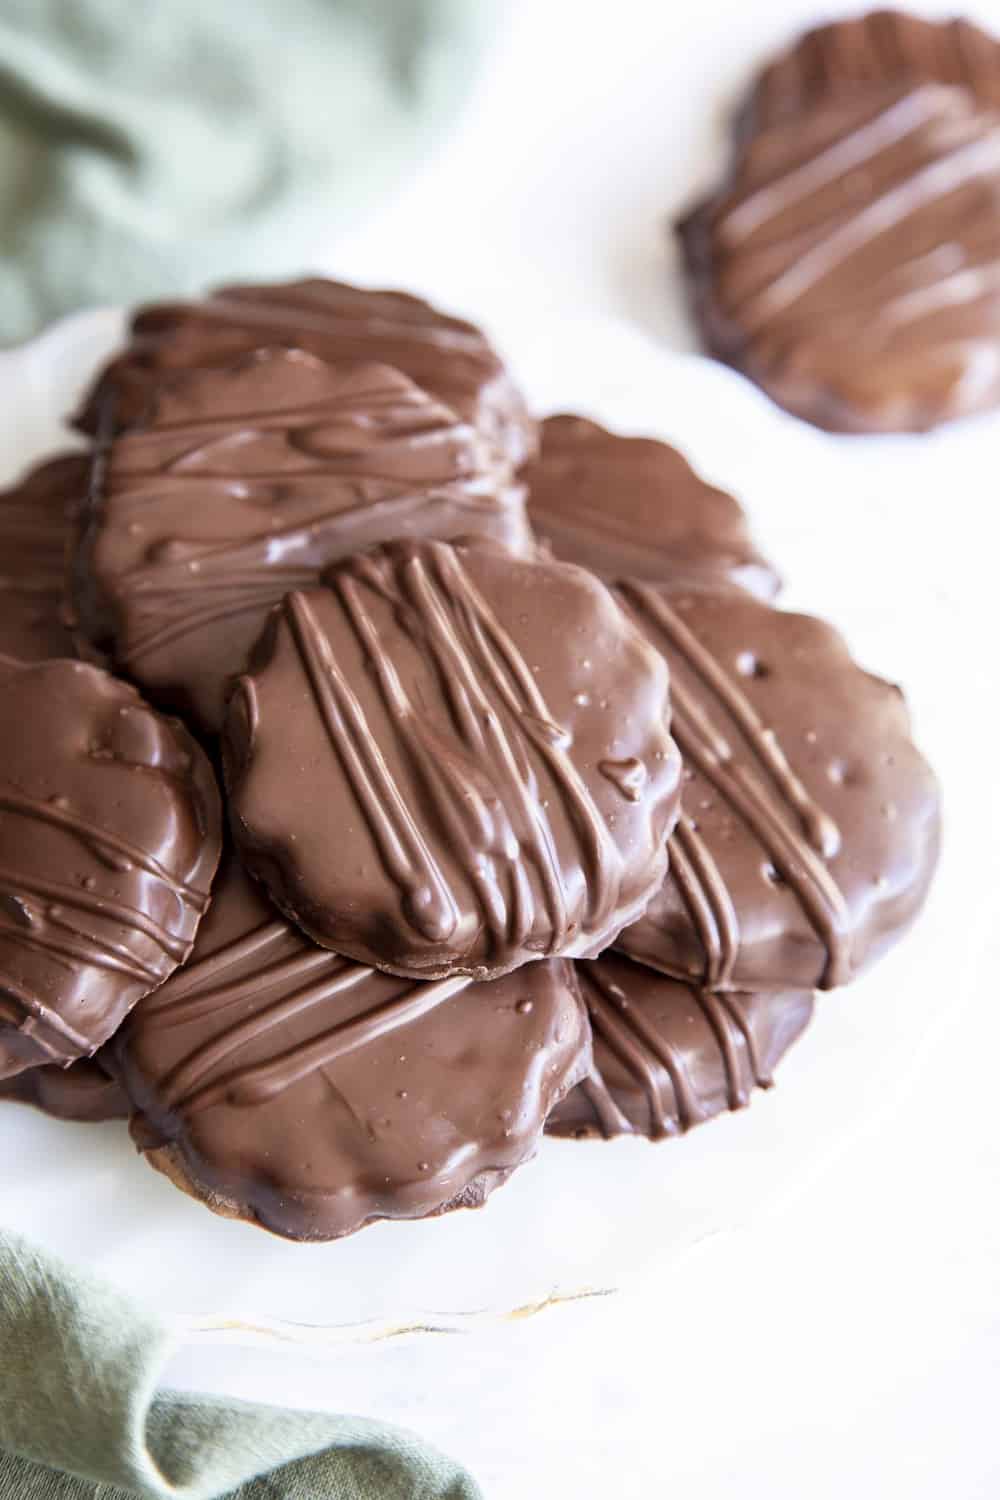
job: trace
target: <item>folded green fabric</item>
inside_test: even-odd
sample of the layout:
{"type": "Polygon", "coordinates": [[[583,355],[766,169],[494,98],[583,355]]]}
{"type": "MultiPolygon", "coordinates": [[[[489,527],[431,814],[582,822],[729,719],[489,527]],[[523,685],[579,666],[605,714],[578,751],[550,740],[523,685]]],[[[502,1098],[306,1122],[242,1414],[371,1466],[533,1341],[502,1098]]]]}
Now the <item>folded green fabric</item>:
{"type": "Polygon", "coordinates": [[[406,1432],[363,1419],[293,1411],[245,1403],[156,1391],[157,1379],[176,1342],[172,1331],[155,1313],[96,1278],[78,1272],[15,1235],[0,1230],[0,1500],[168,1500],[204,1500],[236,1491],[242,1500],[478,1500],[480,1489],[466,1472],[406,1432]]]}
{"type": "Polygon", "coordinates": [[[487,0],[75,0],[0,0],[0,341],[24,338],[57,315],[94,303],[128,303],[153,295],[191,291],[212,280],[290,274],[311,269],[314,252],[413,160],[434,127],[458,100],[496,7],[487,0]]]}

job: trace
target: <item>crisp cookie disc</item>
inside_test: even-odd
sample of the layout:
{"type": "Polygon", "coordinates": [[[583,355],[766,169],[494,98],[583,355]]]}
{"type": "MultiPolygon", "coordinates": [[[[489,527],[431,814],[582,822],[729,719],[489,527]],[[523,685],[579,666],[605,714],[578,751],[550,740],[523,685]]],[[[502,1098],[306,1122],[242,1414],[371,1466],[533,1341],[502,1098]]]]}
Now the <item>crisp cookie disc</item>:
{"type": "Polygon", "coordinates": [[[594,956],[639,912],[662,881],[679,795],[680,761],[670,737],[667,667],[597,579],[580,568],[544,559],[524,561],[489,543],[401,542],[347,560],[328,571],[323,589],[289,594],[271,619],[246,676],[231,698],[223,741],[232,826],[245,863],[268,884],[274,900],[318,942],[374,966],[416,977],[495,977],[540,956],[594,956]]]}
{"type": "Polygon", "coordinates": [[[193,716],[204,730],[219,729],[230,676],[241,671],[269,610],[290,588],[313,585],[327,564],[389,537],[487,535],[521,552],[532,548],[521,488],[496,472],[482,434],[399,372],[377,365],[335,367],[301,350],[259,349],[228,364],[175,373],[156,389],[142,422],[111,439],[86,519],[75,584],[80,617],[90,637],[108,647],[119,667],[160,703],[193,716]]]}
{"type": "Polygon", "coordinates": [[[28,665],[0,657],[0,1079],[41,1062],[66,1062],[93,1053],[113,1032],[132,1005],[186,960],[205,908],[220,849],[220,805],[213,773],[202,751],[180,724],[155,714],[130,687],[87,663],[58,660],[28,665]]]}
{"type": "Polygon", "coordinates": [[[773,609],[735,591],[657,589],[637,582],[619,584],[618,596],[670,664],[673,729],[685,766],[681,816],[671,840],[669,876],[642,916],[619,936],[618,947],[633,958],[681,979],[724,990],[827,988],[848,982],[899,937],[921,907],[935,866],[941,829],[937,781],[910,738],[909,716],[899,688],[860,669],[835,629],[815,618],[773,609]]]}
{"type": "Polygon", "coordinates": [[[327,1240],[347,1234],[378,1218],[420,1218],[463,1206],[476,1206],[536,1149],[547,1113],[590,1066],[590,1031],[570,963],[541,961],[490,985],[459,978],[427,984],[391,977],[317,947],[277,913],[234,858],[225,859],[190,964],[135,1009],[115,1041],[117,1062],[135,1108],[132,1133],[151,1163],[219,1213],[246,1219],[292,1239],[327,1240]]]}
{"type": "Polygon", "coordinates": [[[654,581],[701,578],[716,584],[729,582],[763,598],[773,598],[781,586],[777,573],[752,545],[744,512],[736,500],[702,480],[676,448],[650,438],[620,436],[583,417],[563,414],[548,418],[541,426],[541,456],[521,472],[528,489],[531,520],[538,536],[561,559],[587,567],[603,578],[633,576],[654,581]]]}
{"type": "Polygon", "coordinates": [[[728,183],[678,225],[695,313],[709,351],[746,373],[782,406],[826,429],[849,432],[917,431],[997,405],[1000,389],[1000,114],[985,111],[966,89],[931,83],[836,92],[793,120],[752,136],[739,152],[728,183]]]}
{"type": "Polygon", "coordinates": [[[133,321],[131,344],[102,372],[78,420],[88,432],[141,420],[151,392],[169,370],[230,363],[231,357],[264,345],[284,344],[304,349],[331,363],[377,362],[398,369],[480,431],[498,463],[515,466],[532,454],[536,440],[534,422],[499,355],[475,325],[444,314],[418,298],[399,292],[377,291],[317,278],[292,283],[225,287],[201,301],[156,304],[140,309],[133,321]]]}
{"type": "Polygon", "coordinates": [[[72,634],[65,614],[65,598],[68,558],[75,516],[86,492],[90,460],[83,454],[65,454],[34,467],[11,488],[0,493],[0,654],[29,661],[75,656],[72,634]]]}
{"type": "Polygon", "coordinates": [[[595,961],[577,963],[577,973],[593,1030],[594,1060],[590,1074],[556,1108],[546,1124],[547,1133],[578,1138],[638,1134],[654,1140],[676,1136],[726,1110],[739,1110],[749,1103],[753,1089],[770,1087],[774,1067],[807,1026],[813,1011],[813,992],[806,990],[717,993],[677,981],[610,952],[595,961]]]}

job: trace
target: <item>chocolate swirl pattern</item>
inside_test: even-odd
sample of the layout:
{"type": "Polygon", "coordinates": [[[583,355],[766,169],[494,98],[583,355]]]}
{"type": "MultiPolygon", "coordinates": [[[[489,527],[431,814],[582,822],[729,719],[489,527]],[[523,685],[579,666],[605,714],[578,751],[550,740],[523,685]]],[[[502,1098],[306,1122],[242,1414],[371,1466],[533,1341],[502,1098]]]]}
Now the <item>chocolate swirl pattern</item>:
{"type": "Polygon", "coordinates": [[[361,961],[426,978],[465,972],[482,979],[533,958],[599,951],[660,882],[664,852],[656,840],[674,824],[680,765],[668,733],[666,670],[597,581],[572,566],[517,559],[488,544],[399,543],[330,569],[324,590],[289,595],[230,706],[225,743],[234,826],[245,860],[269,885],[276,900],[318,941],[361,961]],[[305,806],[289,776],[289,765],[309,766],[314,794],[305,806]],[[342,854],[337,868],[327,856],[333,840],[342,854]]]}
{"type": "Polygon", "coordinates": [[[240,670],[269,610],[289,589],[311,585],[330,561],[395,535],[488,535],[519,551],[531,547],[521,491],[491,469],[487,447],[478,432],[394,370],[368,365],[342,371],[298,351],[264,349],[227,366],[179,374],[160,388],[145,425],[119,434],[106,453],[101,489],[88,519],[78,590],[81,616],[93,638],[108,637],[116,660],[146,691],[168,705],[194,714],[204,728],[219,728],[229,677],[240,670]]]}
{"type": "Polygon", "coordinates": [[[749,374],[779,403],[823,427],[846,431],[918,430],[995,405],[1000,391],[1000,115],[984,112],[963,89],[928,83],[836,93],[794,121],[756,135],[742,148],[727,186],[679,225],[697,316],[711,352],[749,374]]]}
{"type": "Polygon", "coordinates": [[[0,657],[0,1079],[42,1062],[64,1063],[95,1052],[137,1000],[169,975],[187,957],[205,907],[220,848],[220,814],[214,777],[202,753],[179,724],[158,718],[130,688],[95,668],[63,659],[29,666],[0,657]]]}
{"type": "Polygon", "coordinates": [[[652,439],[619,436],[580,416],[556,415],[542,422],[540,457],[521,472],[528,490],[531,521],[541,541],[548,543],[558,558],[584,566],[606,579],[624,576],[658,580],[703,578],[714,584],[731,583],[767,600],[775,596],[781,583],[774,569],[754,548],[742,508],[730,495],[705,483],[675,448],[652,439]]]}
{"type": "Polygon", "coordinates": [[[494,465],[508,470],[531,456],[535,447],[535,424],[502,361],[478,328],[468,322],[447,316],[420,299],[402,293],[372,290],[316,278],[278,285],[225,287],[202,301],[150,305],[134,318],[131,345],[107,367],[91,393],[79,420],[89,433],[142,421],[153,392],[170,371],[200,369],[226,364],[258,347],[281,345],[307,351],[330,364],[380,363],[400,371],[475,428],[488,447],[494,465]]]}
{"type": "Polygon", "coordinates": [[[658,589],[631,582],[619,585],[621,599],[670,663],[675,735],[686,765],[682,813],[671,842],[671,874],[638,922],[621,934],[617,944],[628,956],[681,979],[721,991],[842,985],[898,936],[920,907],[937,857],[940,812],[934,778],[909,738],[908,718],[899,690],[856,667],[836,633],[820,621],[768,608],[736,593],[658,589]]]}
{"type": "Polygon", "coordinates": [[[770,1088],[773,1068],[809,1023],[814,1001],[810,990],[719,994],[665,977],[611,952],[596,961],[578,963],[577,972],[594,1035],[594,1061],[588,1077],[556,1107],[546,1126],[547,1133],[577,1137],[640,1134],[656,1140],[679,1135],[723,1111],[745,1108],[754,1088],[770,1088]]]}
{"type": "Polygon", "coordinates": [[[788,51],[765,68],[756,80],[744,119],[744,128],[763,130],[784,121],[792,121],[820,101],[866,88],[924,82],[960,85],[987,108],[1000,109],[1000,42],[970,22],[959,18],[942,21],[929,20],[890,10],[880,10],[817,27],[804,34],[788,51]]]}
{"type": "Polygon", "coordinates": [[[377,1217],[417,1217],[479,1202],[533,1151],[550,1108],[589,1066],[589,1033],[570,965],[544,961],[487,987],[461,977],[427,984],[391,977],[317,947],[275,913],[232,857],[224,861],[191,963],[135,1009],[116,1042],[116,1060],[137,1109],[132,1131],[151,1162],[219,1211],[238,1214],[292,1239],[329,1239],[351,1232],[377,1217]]]}
{"type": "Polygon", "coordinates": [[[12,488],[0,494],[0,654],[28,661],[76,655],[64,608],[67,560],[75,515],[86,492],[89,460],[85,455],[66,454],[43,463],[29,472],[12,488]]]}

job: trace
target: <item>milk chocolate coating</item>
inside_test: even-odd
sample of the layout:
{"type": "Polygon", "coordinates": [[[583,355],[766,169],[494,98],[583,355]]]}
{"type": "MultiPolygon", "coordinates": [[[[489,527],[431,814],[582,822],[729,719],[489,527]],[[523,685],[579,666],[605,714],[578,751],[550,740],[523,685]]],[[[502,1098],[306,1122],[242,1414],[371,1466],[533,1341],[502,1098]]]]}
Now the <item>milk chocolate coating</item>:
{"type": "Polygon", "coordinates": [[[169,370],[231,363],[232,357],[263,345],[285,344],[308,351],[331,363],[380,363],[398,369],[480,431],[498,461],[517,466],[535,451],[535,425],[503,362],[476,326],[444,314],[420,299],[399,292],[377,291],[317,278],[283,284],[224,287],[202,301],[156,304],[140,310],[133,321],[131,344],[103,371],[78,421],[90,432],[141,420],[152,392],[169,370]]]}
{"type": "Polygon", "coordinates": [[[93,1058],[82,1058],[65,1068],[52,1065],[30,1068],[12,1077],[0,1080],[0,1100],[15,1100],[31,1105],[56,1118],[84,1123],[98,1123],[115,1119],[127,1119],[130,1112],[129,1101],[120,1085],[102,1063],[108,1048],[104,1048],[93,1058]]]}
{"type": "Polygon", "coordinates": [[[544,559],[523,560],[490,543],[399,542],[345,561],[327,572],[325,588],[286,595],[230,702],[223,744],[232,823],[244,861],[268,886],[278,905],[320,943],[388,971],[431,979],[464,972],[478,979],[495,977],[539,956],[594,956],[639,912],[662,881],[679,795],[679,759],[670,737],[666,664],[622,613],[603,584],[582,569],[544,559]]]}
{"type": "Polygon", "coordinates": [[[620,935],[617,946],[631,957],[683,980],[718,990],[828,988],[848,982],[899,937],[922,905],[938,852],[940,812],[936,779],[910,739],[909,716],[900,690],[856,666],[837,632],[820,620],[771,608],[735,591],[662,589],[633,582],[619,586],[624,603],[670,662],[673,730],[685,765],[681,816],[671,841],[670,875],[641,918],[620,935]]]}
{"type": "Polygon", "coordinates": [[[34,467],[13,487],[0,493],[0,654],[31,661],[76,655],[64,605],[67,559],[75,514],[86,491],[90,457],[80,454],[66,454],[34,467]]]}
{"type": "Polygon", "coordinates": [[[77,590],[81,617],[93,639],[109,638],[116,663],[158,702],[192,716],[206,731],[220,728],[229,678],[242,670],[271,606],[290,588],[314,585],[326,564],[390,537],[487,535],[519,551],[532,547],[521,488],[496,472],[481,434],[394,369],[375,365],[335,367],[298,350],[258,349],[230,364],[179,372],[159,386],[142,425],[122,431],[108,447],[83,543],[77,590]]]}
{"type": "Polygon", "coordinates": [[[1000,42],[965,19],[930,20],[891,10],[879,10],[857,17],[844,18],[812,29],[759,74],[741,123],[746,131],[761,130],[784,121],[792,122],[821,100],[874,86],[932,82],[963,86],[988,108],[1000,109],[1000,42]]]}
{"type": "Polygon", "coordinates": [[[319,948],[278,915],[233,859],[225,860],[190,964],[135,1008],[115,1042],[118,1064],[136,1109],[132,1134],[151,1162],[218,1212],[247,1219],[289,1238],[320,1241],[348,1234],[374,1219],[423,1217],[461,1206],[476,1206],[536,1149],[546,1115],[590,1065],[589,1028],[570,965],[559,960],[541,962],[486,986],[458,978],[427,985],[390,977],[319,948]]]}
{"type": "Polygon", "coordinates": [[[183,727],[152,712],[131,688],[91,665],[61,659],[28,665],[0,657],[0,1079],[41,1062],[65,1062],[95,1052],[137,1000],[167,977],[189,955],[221,849],[218,789],[207,760],[183,727]]]}
{"type": "Polygon", "coordinates": [[[754,136],[738,156],[729,183],[679,225],[695,314],[709,350],[749,375],[780,405],[823,428],[847,432],[917,431],[997,405],[1000,390],[1000,116],[983,111],[964,89],[929,83],[839,93],[789,122],[754,136]]]}
{"type": "Polygon", "coordinates": [[[605,579],[624,575],[659,581],[677,577],[735,584],[762,598],[773,598],[781,586],[777,573],[752,545],[743,509],[733,497],[703,481],[676,448],[652,439],[619,436],[580,416],[556,415],[542,423],[540,457],[521,472],[528,489],[531,521],[539,538],[548,543],[557,557],[586,567],[605,579]]]}
{"type": "Polygon", "coordinates": [[[813,1011],[813,993],[807,990],[716,993],[667,978],[612,952],[595,961],[578,963],[577,971],[593,1031],[593,1062],[590,1074],[557,1106],[546,1125],[546,1133],[583,1138],[638,1134],[655,1140],[678,1135],[726,1110],[738,1110],[748,1105],[753,1088],[770,1088],[774,1067],[807,1026],[813,1011]]]}

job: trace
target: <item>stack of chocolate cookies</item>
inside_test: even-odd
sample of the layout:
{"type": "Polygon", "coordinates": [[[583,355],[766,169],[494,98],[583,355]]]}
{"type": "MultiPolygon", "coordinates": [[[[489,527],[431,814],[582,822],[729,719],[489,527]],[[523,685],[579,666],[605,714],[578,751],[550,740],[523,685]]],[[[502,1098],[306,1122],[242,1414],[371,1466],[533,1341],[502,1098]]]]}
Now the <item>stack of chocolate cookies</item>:
{"type": "Polygon", "coordinates": [[[298,1240],[334,1239],[379,1218],[415,1218],[480,1203],[536,1151],[541,1135],[665,1137],[745,1103],[807,1024],[816,991],[849,982],[909,927],[932,878],[940,830],[937,784],[912,742],[902,693],[858,667],[831,626],[775,607],[779,576],[754,545],[738,502],[701,481],[678,452],[652,439],[620,437],[574,415],[534,421],[502,361],[478,330],[411,297],[313,281],[225,289],[203,301],[145,308],[77,416],[90,450],[44,464],[0,501],[0,1092],[70,1119],[125,1117],[146,1160],[211,1208],[298,1240]]]}

